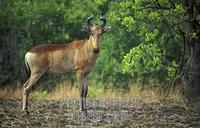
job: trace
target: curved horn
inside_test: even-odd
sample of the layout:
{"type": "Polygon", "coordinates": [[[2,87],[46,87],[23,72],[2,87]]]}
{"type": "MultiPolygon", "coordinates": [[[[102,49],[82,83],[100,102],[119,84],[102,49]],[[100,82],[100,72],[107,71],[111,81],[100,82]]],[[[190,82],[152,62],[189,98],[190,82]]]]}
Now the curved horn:
{"type": "Polygon", "coordinates": [[[106,23],[106,21],[105,17],[104,17],[100,15],[100,17],[99,17],[101,21],[102,21],[104,22],[100,25],[103,27],[105,27],[106,23]]]}
{"type": "Polygon", "coordinates": [[[94,16],[92,14],[91,16],[87,18],[87,26],[90,27],[92,26],[91,20],[92,20],[94,16]]]}

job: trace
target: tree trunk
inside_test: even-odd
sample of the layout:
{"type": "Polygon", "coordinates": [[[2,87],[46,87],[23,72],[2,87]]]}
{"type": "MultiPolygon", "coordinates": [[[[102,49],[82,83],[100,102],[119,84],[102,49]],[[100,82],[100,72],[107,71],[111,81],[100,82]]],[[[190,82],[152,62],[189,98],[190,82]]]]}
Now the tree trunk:
{"type": "Polygon", "coordinates": [[[183,86],[183,94],[185,101],[190,103],[191,102],[195,102],[199,100],[200,100],[200,42],[197,42],[197,40],[191,50],[190,57],[187,64],[186,65],[184,69],[183,86]]]}
{"type": "Polygon", "coordinates": [[[189,103],[193,102],[200,101],[200,24],[199,24],[197,19],[196,18],[198,13],[199,15],[200,8],[197,4],[196,1],[190,0],[185,0],[185,4],[187,8],[188,22],[187,20],[190,30],[189,35],[187,40],[189,40],[190,56],[187,63],[184,67],[183,74],[183,79],[182,83],[183,87],[183,94],[185,101],[189,103]]]}
{"type": "Polygon", "coordinates": [[[6,33],[4,33],[3,37],[2,37],[0,42],[2,42],[2,48],[0,48],[1,49],[0,56],[1,56],[0,61],[1,66],[0,67],[1,70],[0,75],[0,86],[4,86],[6,84],[10,83],[18,77],[19,77],[20,70],[19,63],[19,58],[17,49],[17,45],[15,37],[13,36],[8,32],[6,33]]]}
{"type": "Polygon", "coordinates": [[[17,79],[17,77],[20,77],[20,61],[18,45],[19,43],[17,42],[18,40],[17,32],[13,29],[12,24],[13,24],[12,13],[12,2],[8,2],[5,0],[0,0],[0,11],[6,11],[4,15],[4,13],[1,13],[1,17],[4,17],[1,19],[0,26],[0,87],[10,83],[17,79]]]}

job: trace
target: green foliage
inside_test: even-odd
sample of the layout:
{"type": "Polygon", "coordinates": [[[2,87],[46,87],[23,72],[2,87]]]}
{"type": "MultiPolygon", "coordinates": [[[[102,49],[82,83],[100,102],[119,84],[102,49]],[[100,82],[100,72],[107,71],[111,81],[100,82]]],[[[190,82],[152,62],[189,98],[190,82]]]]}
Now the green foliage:
{"type": "Polygon", "coordinates": [[[102,5],[108,0],[95,0],[96,3],[100,5],[102,5]]]}
{"type": "MultiPolygon", "coordinates": [[[[85,19],[93,12],[94,14],[98,12],[95,4],[92,4],[92,1],[69,0],[68,1],[64,0],[47,0],[43,1],[37,0],[32,1],[28,0],[29,1],[16,1],[12,4],[8,4],[4,11],[2,15],[3,22],[8,21],[9,25],[8,26],[19,39],[20,47],[23,47],[24,50],[26,50],[33,46],[37,44],[44,43],[64,43],[68,40],[74,35],[79,36],[74,33],[81,33],[81,26],[85,23],[85,19]],[[5,12],[9,13],[7,16],[5,12]],[[86,7],[82,7],[83,4],[86,7]]],[[[4,23],[1,24],[5,26],[4,23]]]]}
{"type": "Polygon", "coordinates": [[[176,68],[176,63],[173,61],[171,65],[167,67],[167,72],[168,70],[167,74],[168,72],[168,77],[166,78],[169,82],[171,78],[173,78],[176,71],[176,70],[175,66],[176,68]]]}
{"type": "Polygon", "coordinates": [[[103,90],[103,88],[99,86],[94,86],[96,85],[93,86],[89,86],[88,89],[88,97],[90,97],[94,98],[100,96],[102,96],[103,90]]]}
{"type": "Polygon", "coordinates": [[[34,91],[33,96],[35,99],[39,100],[43,100],[47,99],[47,91],[36,91],[38,90],[34,91]]]}
{"type": "MultiPolygon", "coordinates": [[[[15,39],[17,47],[15,52],[19,55],[18,61],[21,63],[24,57],[24,53],[32,47],[38,44],[57,43],[67,43],[67,40],[76,39],[84,39],[88,37],[88,33],[82,31],[82,25],[86,23],[86,18],[92,14],[96,15],[103,14],[107,17],[107,24],[112,26],[111,32],[104,35],[101,45],[101,51],[96,63],[96,66],[90,75],[90,79],[105,86],[103,88],[128,88],[133,81],[139,80],[139,82],[147,84],[164,83],[168,81],[175,71],[175,67],[180,59],[181,49],[181,40],[177,33],[179,31],[180,25],[186,18],[184,14],[186,10],[180,2],[168,0],[150,0],[146,1],[142,0],[119,0],[115,1],[103,0],[89,0],[85,1],[79,0],[27,0],[26,1],[20,0],[11,2],[4,0],[0,6],[0,48],[1,52],[4,46],[3,41],[3,36],[12,35],[9,38],[15,39]]],[[[11,76],[8,70],[2,70],[4,66],[0,65],[0,75],[0,79],[6,79],[11,76]]],[[[46,79],[47,83],[56,83],[60,79],[47,76],[54,79],[46,79]]],[[[191,37],[196,38],[197,34],[198,33],[190,32],[191,37]]],[[[0,51],[0,63],[2,63],[2,55],[0,51]]],[[[92,97],[99,95],[97,91],[97,94],[91,94],[92,97]]],[[[196,19],[200,19],[198,15],[196,19]]],[[[16,66],[20,67],[22,64],[16,66]]]]}
{"type": "MultiPolygon", "coordinates": [[[[140,45],[131,49],[129,53],[125,56],[124,55],[123,64],[123,72],[131,74],[133,77],[138,78],[143,81],[146,80],[147,75],[148,77],[153,79],[158,82],[162,82],[160,81],[164,79],[160,76],[160,72],[164,72],[167,70],[164,68],[164,64],[163,62],[165,53],[160,50],[156,44],[140,44],[140,45]]],[[[144,81],[146,82],[148,81],[144,81]]]]}
{"type": "MultiPolygon", "coordinates": [[[[132,48],[129,46],[131,49],[129,53],[125,55],[126,54],[122,55],[125,56],[121,65],[124,74],[130,74],[135,80],[139,80],[139,82],[147,84],[163,83],[167,82],[174,72],[175,68],[174,68],[180,56],[181,50],[180,38],[177,38],[177,34],[173,32],[179,30],[175,27],[171,29],[171,25],[177,26],[184,20],[184,16],[180,17],[180,15],[183,15],[185,11],[184,7],[179,3],[175,1],[171,2],[168,0],[160,0],[156,2],[152,0],[147,1],[139,0],[133,1],[123,1],[111,2],[110,11],[111,11],[110,16],[115,23],[118,23],[118,27],[122,26],[118,31],[123,32],[128,38],[127,33],[131,33],[131,46],[137,46],[132,48]],[[180,18],[177,19],[178,15],[180,18]],[[139,43],[142,42],[142,44],[139,43]]],[[[120,36],[121,39],[125,40],[125,38],[120,36]]]]}
{"type": "Polygon", "coordinates": [[[145,34],[145,40],[146,42],[151,41],[153,41],[159,33],[158,29],[154,29],[153,31],[145,34]]]}

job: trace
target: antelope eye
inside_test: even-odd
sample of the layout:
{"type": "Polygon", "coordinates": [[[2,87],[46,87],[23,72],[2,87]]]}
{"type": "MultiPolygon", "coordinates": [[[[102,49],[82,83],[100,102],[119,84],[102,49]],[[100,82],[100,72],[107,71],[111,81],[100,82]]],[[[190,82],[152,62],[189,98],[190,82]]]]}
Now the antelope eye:
{"type": "Polygon", "coordinates": [[[92,36],[96,35],[95,34],[91,32],[90,35],[92,36]]]}

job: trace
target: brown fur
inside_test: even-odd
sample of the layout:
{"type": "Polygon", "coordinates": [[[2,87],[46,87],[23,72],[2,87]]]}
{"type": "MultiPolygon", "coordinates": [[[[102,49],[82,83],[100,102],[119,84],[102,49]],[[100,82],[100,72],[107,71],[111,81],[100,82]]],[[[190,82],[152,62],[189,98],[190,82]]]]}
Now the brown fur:
{"type": "Polygon", "coordinates": [[[84,41],[82,40],[76,40],[71,42],[70,42],[66,44],[46,44],[38,45],[30,50],[29,51],[29,52],[36,53],[51,52],[59,50],[63,50],[71,48],[77,48],[82,46],[83,44],[84,46],[84,41]]]}
{"type": "Polygon", "coordinates": [[[81,98],[80,103],[80,107],[82,111],[86,111],[86,97],[88,88],[87,86],[86,79],[86,75],[90,72],[92,68],[95,64],[100,47],[101,37],[105,28],[102,27],[98,25],[96,25],[91,27],[91,34],[88,40],[77,40],[70,42],[66,44],[53,44],[39,45],[33,48],[25,54],[25,62],[27,67],[30,67],[31,74],[29,79],[28,79],[24,85],[23,96],[23,105],[22,110],[27,112],[28,96],[29,94],[32,86],[37,82],[44,73],[48,71],[58,73],[76,72],[77,77],[77,81],[80,88],[80,96],[81,98]]]}

